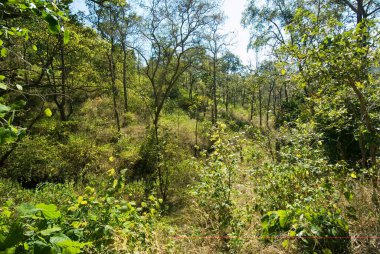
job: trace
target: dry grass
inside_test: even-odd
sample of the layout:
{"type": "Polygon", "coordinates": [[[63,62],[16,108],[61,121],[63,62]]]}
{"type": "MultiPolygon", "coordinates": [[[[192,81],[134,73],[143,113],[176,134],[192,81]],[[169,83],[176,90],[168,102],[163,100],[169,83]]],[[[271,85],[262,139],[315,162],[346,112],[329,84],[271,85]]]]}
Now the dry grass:
{"type": "MultiPolygon", "coordinates": [[[[372,201],[372,188],[367,184],[358,184],[354,190],[355,196],[352,205],[356,211],[357,220],[350,220],[350,236],[380,236],[380,227],[379,214],[376,214],[375,208],[372,201]]],[[[360,254],[364,253],[371,254],[376,254],[380,253],[380,239],[352,239],[352,249],[354,254],[360,254]]]]}

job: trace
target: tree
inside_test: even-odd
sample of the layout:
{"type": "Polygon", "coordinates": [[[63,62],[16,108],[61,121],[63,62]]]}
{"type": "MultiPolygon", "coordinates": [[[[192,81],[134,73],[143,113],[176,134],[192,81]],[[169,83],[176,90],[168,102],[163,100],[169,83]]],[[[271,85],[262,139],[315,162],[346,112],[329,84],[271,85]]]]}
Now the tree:
{"type": "MultiPolygon", "coordinates": [[[[232,82],[234,75],[238,75],[238,74],[241,70],[242,65],[241,64],[240,60],[237,56],[230,52],[226,52],[222,57],[222,71],[226,76],[225,86],[225,90],[224,92],[225,96],[224,100],[225,104],[226,115],[228,118],[229,105],[231,98],[231,91],[230,86],[232,82]]],[[[244,97],[243,95],[242,100],[244,103],[244,97]]],[[[236,95],[236,93],[234,97],[238,96],[236,95]]],[[[243,89],[244,91],[244,86],[243,89]]]]}
{"type": "Polygon", "coordinates": [[[214,17],[213,21],[210,25],[209,28],[211,32],[210,34],[206,34],[205,38],[206,42],[206,46],[207,51],[211,54],[212,60],[212,80],[211,95],[213,103],[212,108],[212,122],[214,125],[217,123],[218,115],[218,109],[217,86],[217,75],[219,66],[218,61],[219,63],[219,54],[221,54],[223,50],[227,45],[226,39],[228,35],[219,33],[223,24],[225,17],[219,15],[214,17]]]}
{"type": "MultiPolygon", "coordinates": [[[[117,103],[118,90],[116,85],[117,73],[116,63],[115,56],[116,52],[117,44],[120,40],[121,36],[125,32],[119,33],[117,30],[117,26],[119,19],[123,20],[125,12],[124,8],[120,8],[120,3],[111,1],[109,3],[108,1],[97,3],[93,1],[87,1],[87,5],[90,11],[90,14],[89,18],[91,22],[100,33],[103,38],[107,40],[110,44],[109,51],[107,52],[108,66],[111,87],[111,91],[113,100],[113,104],[116,126],[117,130],[120,131],[120,120],[117,103]]],[[[123,37],[122,41],[125,42],[125,37],[123,37]]]]}
{"type": "MultiPolygon", "coordinates": [[[[21,25],[17,26],[13,26],[19,17],[30,18],[32,19],[36,17],[40,20],[43,20],[47,23],[49,32],[56,35],[61,33],[64,29],[60,20],[65,18],[65,13],[58,10],[59,7],[64,9],[67,3],[63,2],[56,5],[47,2],[39,1],[31,1],[23,3],[8,1],[3,3],[0,12],[1,19],[0,40],[1,53],[0,57],[2,60],[7,58],[18,59],[23,62],[24,67],[30,64],[17,52],[9,50],[12,45],[11,40],[20,38],[25,41],[29,41],[29,34],[27,29],[21,25]]],[[[16,110],[25,105],[25,101],[19,101],[14,103],[10,106],[0,103],[0,145],[11,144],[11,147],[0,157],[0,166],[3,166],[5,161],[14,150],[25,132],[25,128],[12,126],[16,110]]],[[[17,75],[2,75],[8,72],[7,68],[2,68],[0,76],[1,102],[6,95],[14,92],[22,94],[23,87],[16,83],[17,75]]],[[[42,110],[40,110],[35,118],[31,120],[27,127],[31,128],[41,116],[42,110]]],[[[39,85],[46,72],[42,70],[38,78],[32,82],[39,85]]],[[[30,82],[26,73],[25,75],[27,84],[30,82]]],[[[48,59],[45,64],[49,64],[52,59],[48,59]]],[[[48,115],[52,114],[49,108],[48,115]]]]}
{"type": "Polygon", "coordinates": [[[196,50],[199,46],[199,36],[203,28],[213,20],[213,15],[216,5],[212,2],[201,0],[190,1],[186,0],[177,1],[171,0],[151,0],[148,5],[143,6],[145,15],[143,16],[139,33],[142,37],[142,43],[143,47],[133,47],[145,62],[145,74],[148,79],[152,90],[153,98],[153,107],[152,114],[156,143],[160,142],[158,133],[160,116],[165,103],[181,75],[191,66],[191,61],[185,61],[186,57],[191,55],[191,51],[196,50]]]}
{"type": "Polygon", "coordinates": [[[364,19],[369,19],[377,15],[380,10],[380,4],[378,1],[370,0],[358,0],[354,1],[348,0],[335,0],[336,3],[343,5],[350,9],[356,16],[356,24],[359,24],[364,19]]]}
{"type": "MultiPolygon", "coordinates": [[[[329,131],[337,131],[338,135],[348,129],[359,143],[361,154],[361,166],[373,170],[373,197],[374,203],[379,209],[378,192],[378,165],[377,160],[379,131],[374,127],[379,120],[375,117],[378,106],[376,91],[378,83],[374,78],[375,64],[378,60],[378,44],[379,40],[378,33],[370,35],[371,29],[375,30],[374,25],[365,19],[354,28],[341,32],[336,28],[342,26],[340,22],[336,20],[330,23],[330,30],[323,27],[310,28],[309,34],[318,33],[319,40],[315,47],[300,47],[299,49],[294,47],[285,49],[297,61],[302,61],[305,67],[301,73],[294,75],[302,86],[309,86],[311,91],[309,99],[313,102],[310,110],[316,121],[322,124],[325,134],[329,131]],[[361,39],[366,37],[366,43],[361,39]]],[[[294,23],[289,29],[296,30],[306,22],[313,22],[314,14],[304,15],[300,13],[296,18],[294,23]]]]}
{"type": "Polygon", "coordinates": [[[134,54],[129,50],[127,37],[132,31],[135,27],[136,23],[138,20],[136,13],[132,11],[130,5],[127,3],[120,5],[120,14],[117,18],[116,28],[119,34],[120,38],[120,43],[123,54],[123,68],[122,66],[123,71],[123,75],[122,80],[123,84],[124,110],[126,113],[128,110],[128,99],[127,68],[129,56],[134,54]]]}

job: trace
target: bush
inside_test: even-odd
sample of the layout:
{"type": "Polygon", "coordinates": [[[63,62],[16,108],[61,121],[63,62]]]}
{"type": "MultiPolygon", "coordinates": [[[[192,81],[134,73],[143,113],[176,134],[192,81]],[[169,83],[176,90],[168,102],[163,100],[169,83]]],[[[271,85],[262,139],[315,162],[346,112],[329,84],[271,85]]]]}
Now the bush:
{"type": "Polygon", "coordinates": [[[60,144],[52,142],[46,137],[26,137],[17,147],[8,160],[5,176],[19,181],[26,187],[35,187],[38,183],[49,180],[52,181],[58,181],[60,177],[60,172],[63,167],[65,162],[61,160],[60,144]]]}
{"type": "Polygon", "coordinates": [[[100,172],[102,163],[101,162],[102,158],[109,158],[112,152],[109,148],[103,149],[105,147],[98,147],[85,136],[77,135],[69,135],[64,143],[52,140],[48,137],[38,136],[40,137],[26,137],[17,147],[8,160],[7,169],[5,176],[19,181],[26,187],[34,188],[39,183],[48,181],[53,182],[61,182],[74,180],[76,182],[84,178],[88,172],[96,173],[100,172]]]}
{"type": "MultiPolygon", "coordinates": [[[[262,222],[263,236],[267,239],[271,239],[271,236],[279,236],[282,232],[286,232],[289,237],[296,239],[299,250],[303,253],[340,253],[338,254],[350,253],[349,248],[350,242],[347,222],[341,217],[338,211],[328,211],[322,208],[313,209],[309,208],[301,209],[296,209],[292,208],[285,210],[271,211],[265,214],[262,218],[262,222]]],[[[287,249],[291,247],[290,241],[287,239],[281,244],[287,249]]]]}
{"type": "MultiPolygon", "coordinates": [[[[152,196],[137,202],[132,200],[132,196],[125,194],[134,191],[135,185],[126,186],[123,171],[120,176],[112,169],[108,171],[108,176],[102,181],[98,179],[94,184],[81,188],[77,191],[73,190],[73,185],[45,184],[35,190],[22,190],[7,181],[0,182],[0,190],[2,194],[4,188],[17,194],[0,206],[0,252],[13,253],[80,253],[84,251],[88,253],[130,253],[150,251],[154,252],[153,234],[157,228],[158,220],[160,216],[160,206],[163,201],[152,196]],[[41,199],[47,202],[40,203],[41,199]],[[27,200],[21,198],[27,196],[27,200]]],[[[160,224],[160,230],[166,230],[165,224],[160,224]]]]}
{"type": "MultiPolygon", "coordinates": [[[[239,142],[237,138],[228,139],[225,130],[225,125],[221,124],[212,130],[211,141],[213,144],[211,153],[208,157],[204,152],[202,162],[195,165],[199,173],[199,178],[196,185],[191,188],[191,195],[195,198],[195,202],[203,214],[203,217],[207,219],[202,226],[209,225],[205,228],[208,234],[222,236],[220,237],[231,236],[239,236],[242,226],[238,216],[240,216],[236,206],[232,198],[233,191],[233,185],[235,180],[237,168],[237,164],[240,157],[239,142]]],[[[221,248],[233,252],[238,250],[241,243],[239,239],[234,239],[222,238],[222,243],[221,248]]]]}
{"type": "Polygon", "coordinates": [[[48,205],[41,202],[35,206],[28,203],[21,204],[15,208],[12,207],[13,203],[9,201],[1,208],[0,221],[0,252],[11,253],[64,253],[71,254],[80,253],[83,248],[87,246],[91,246],[91,243],[75,241],[69,238],[65,233],[68,231],[59,226],[60,219],[62,218],[62,214],[58,211],[56,206],[52,204],[48,205]]]}

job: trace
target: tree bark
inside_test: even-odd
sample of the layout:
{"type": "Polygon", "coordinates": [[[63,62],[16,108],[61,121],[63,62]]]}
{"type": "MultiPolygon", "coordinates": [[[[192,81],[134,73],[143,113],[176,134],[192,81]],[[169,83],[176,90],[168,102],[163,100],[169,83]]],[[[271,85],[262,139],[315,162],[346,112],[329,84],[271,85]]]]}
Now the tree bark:
{"type": "Polygon", "coordinates": [[[213,84],[212,88],[213,106],[212,123],[214,125],[216,124],[218,117],[217,100],[217,90],[216,73],[216,69],[217,53],[215,52],[213,56],[213,84]]]}
{"type": "Polygon", "coordinates": [[[127,51],[126,46],[124,41],[122,42],[123,58],[123,86],[124,104],[124,111],[127,112],[128,112],[128,96],[127,79],[127,51]]]}
{"type": "Polygon", "coordinates": [[[261,129],[262,126],[262,95],[261,86],[259,83],[259,90],[258,88],[259,94],[259,125],[261,129]]]}
{"type": "Polygon", "coordinates": [[[252,123],[254,112],[254,108],[255,94],[253,91],[252,94],[250,106],[251,107],[250,112],[250,120],[252,123]]]}

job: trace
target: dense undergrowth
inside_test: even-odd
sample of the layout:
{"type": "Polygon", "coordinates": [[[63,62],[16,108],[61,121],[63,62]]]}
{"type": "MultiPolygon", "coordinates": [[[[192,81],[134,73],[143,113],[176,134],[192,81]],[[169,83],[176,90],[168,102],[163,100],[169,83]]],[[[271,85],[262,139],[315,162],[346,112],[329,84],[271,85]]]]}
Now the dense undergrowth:
{"type": "MultiPolygon", "coordinates": [[[[359,253],[365,251],[374,254],[378,243],[369,239],[358,241],[346,237],[377,231],[376,213],[370,202],[365,202],[370,192],[366,174],[354,172],[343,162],[332,164],[324,154],[321,136],[315,134],[313,125],[298,124],[295,128],[284,129],[277,133],[271,133],[284,144],[278,149],[268,146],[267,137],[254,127],[247,126],[237,133],[224,123],[204,134],[204,147],[210,146],[209,151],[200,149],[199,158],[192,157],[194,150],[175,134],[179,124],[183,134],[191,140],[193,122],[181,112],[168,117],[167,132],[172,134],[158,151],[148,140],[120,138],[118,142],[110,145],[97,145],[102,148],[81,146],[86,143],[80,139],[73,143],[71,136],[62,146],[78,153],[70,153],[82,159],[84,152],[88,155],[86,164],[72,166],[75,177],[68,171],[64,177],[51,170],[42,178],[38,174],[45,172],[20,164],[24,157],[28,161],[28,149],[36,150],[35,146],[28,148],[28,139],[24,140],[23,154],[14,153],[15,161],[20,162],[15,180],[1,179],[1,247],[4,253],[198,253],[214,253],[218,252],[235,253],[359,253]],[[140,170],[143,158],[149,159],[146,165],[162,167],[164,186],[155,170],[149,177],[136,176],[134,170],[140,170]],[[26,181],[27,175],[50,181],[26,189],[14,180],[26,181]],[[158,152],[162,157],[156,161],[152,160],[158,152]],[[177,123],[169,121],[177,115],[177,123]]],[[[69,160],[59,156],[45,146],[38,155],[40,159],[32,162],[34,166],[49,169],[49,165],[78,162],[77,158],[69,160]]],[[[136,128],[132,123],[125,131],[132,131],[136,128]]]]}

